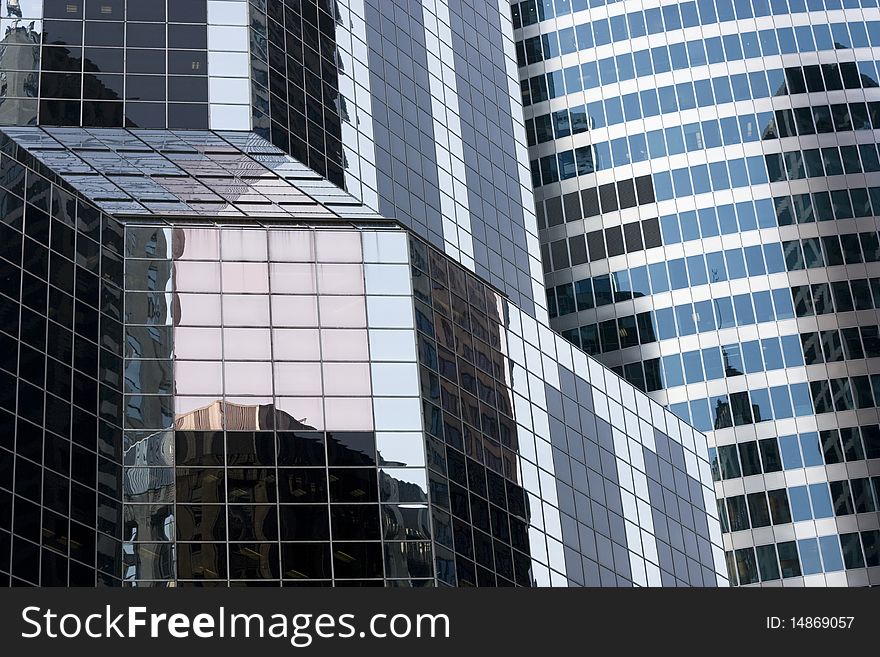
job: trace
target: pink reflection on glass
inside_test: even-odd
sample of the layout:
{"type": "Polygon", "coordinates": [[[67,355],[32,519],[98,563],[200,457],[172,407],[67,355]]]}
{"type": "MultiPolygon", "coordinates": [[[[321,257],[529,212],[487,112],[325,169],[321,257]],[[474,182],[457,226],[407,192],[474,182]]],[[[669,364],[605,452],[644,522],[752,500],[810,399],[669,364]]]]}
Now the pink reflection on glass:
{"type": "Polygon", "coordinates": [[[319,301],[319,308],[322,327],[359,328],[366,326],[366,301],[364,296],[320,296],[319,301]]]}
{"type": "Polygon", "coordinates": [[[369,361],[368,338],[367,329],[321,329],[321,351],[322,360],[329,361],[369,361]]]}
{"type": "Polygon", "coordinates": [[[216,229],[204,228],[176,228],[173,232],[173,252],[175,260],[218,260],[220,255],[219,240],[219,233],[216,229]]]}
{"type": "Polygon", "coordinates": [[[174,262],[173,274],[174,278],[174,290],[180,292],[220,292],[220,265],[216,262],[183,262],[174,262]]]}
{"type": "Polygon", "coordinates": [[[221,234],[222,256],[223,261],[267,261],[267,237],[264,229],[222,229],[221,234]]]}
{"type": "Polygon", "coordinates": [[[223,375],[221,361],[189,361],[177,360],[174,367],[175,373],[175,395],[222,395],[223,389],[223,375]]]}
{"type": "Polygon", "coordinates": [[[268,293],[269,289],[268,268],[266,263],[248,262],[222,262],[222,284],[224,293],[268,293]]]}
{"type": "Polygon", "coordinates": [[[221,312],[220,295],[204,294],[174,294],[174,326],[221,326],[221,312]]]}
{"type": "Polygon", "coordinates": [[[364,294],[364,279],[363,266],[359,264],[317,264],[317,272],[318,290],[320,294],[360,295],[364,294]]]}
{"type": "Polygon", "coordinates": [[[360,398],[328,397],[324,400],[324,406],[326,430],[354,430],[369,431],[373,429],[371,398],[360,398]]]}
{"type": "Polygon", "coordinates": [[[178,327],[174,329],[174,353],[176,359],[209,360],[221,360],[223,352],[222,336],[220,328],[200,328],[178,327]]]}
{"type": "Polygon", "coordinates": [[[320,398],[308,398],[304,397],[292,398],[278,397],[275,401],[276,408],[286,413],[302,424],[306,425],[318,430],[325,430],[322,399],[320,398]]]}
{"type": "Polygon", "coordinates": [[[316,361],[321,360],[321,351],[318,329],[273,329],[273,356],[275,360],[293,360],[316,361]]]}
{"type": "Polygon", "coordinates": [[[362,261],[361,233],[355,232],[328,230],[322,230],[315,233],[317,262],[345,262],[358,263],[362,261]]]}
{"type": "Polygon", "coordinates": [[[223,318],[225,326],[246,326],[269,327],[269,301],[267,296],[223,294],[223,318]]]}
{"type": "Polygon", "coordinates": [[[369,363],[322,363],[324,390],[326,395],[343,396],[363,396],[371,394],[370,373],[369,363]]]}
{"type": "Polygon", "coordinates": [[[226,395],[273,395],[271,362],[230,362],[224,362],[225,389],[226,395]]]}
{"type": "Polygon", "coordinates": [[[315,296],[284,296],[274,295],[271,297],[273,326],[286,327],[318,327],[317,302],[315,296]]]}
{"type": "Polygon", "coordinates": [[[321,368],[320,363],[314,362],[275,362],[274,366],[275,382],[275,391],[277,395],[312,396],[322,394],[321,368]]]}
{"type": "Polygon", "coordinates": [[[270,268],[271,292],[278,294],[316,294],[315,271],[315,265],[306,263],[278,263],[272,262],[270,268]]]}
{"type": "Polygon", "coordinates": [[[223,341],[224,357],[229,360],[272,360],[270,330],[266,328],[225,328],[223,332],[223,341]]]}
{"type": "Polygon", "coordinates": [[[274,230],[269,230],[268,238],[270,255],[273,262],[314,262],[313,232],[301,230],[274,230]]]}

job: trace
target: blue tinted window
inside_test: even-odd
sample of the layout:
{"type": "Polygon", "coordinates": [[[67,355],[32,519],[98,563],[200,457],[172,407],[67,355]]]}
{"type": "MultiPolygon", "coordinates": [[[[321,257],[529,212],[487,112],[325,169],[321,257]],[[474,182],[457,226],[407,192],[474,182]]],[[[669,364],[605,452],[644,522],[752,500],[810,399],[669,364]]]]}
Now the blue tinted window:
{"type": "Polygon", "coordinates": [[[719,231],[717,218],[714,207],[699,209],[698,214],[701,234],[704,238],[718,235],[719,231]]]}
{"type": "Polygon", "coordinates": [[[565,89],[563,76],[563,72],[561,70],[547,74],[548,91],[550,99],[565,95],[565,89]]]}
{"type": "Polygon", "coordinates": [[[782,369],[784,365],[781,346],[778,338],[773,337],[761,340],[762,349],[765,369],[769,371],[778,369],[782,369]]]}
{"type": "Polygon", "coordinates": [[[731,377],[744,374],[744,366],[742,360],[741,352],[739,344],[733,343],[721,347],[723,357],[724,357],[727,369],[727,376],[731,377]]]}
{"type": "Polygon", "coordinates": [[[715,191],[729,189],[730,183],[726,163],[727,162],[721,161],[709,163],[709,166],[712,186],[715,191]]]}
{"type": "Polygon", "coordinates": [[[768,182],[768,176],[763,156],[751,156],[746,158],[748,176],[751,184],[755,185],[768,182]]]}
{"type": "Polygon", "coordinates": [[[576,30],[579,49],[584,49],[593,48],[594,43],[591,25],[587,23],[576,25],[576,30]]]}
{"type": "Polygon", "coordinates": [[[749,276],[762,275],[766,273],[763,254],[763,250],[761,244],[744,248],[745,259],[747,271],[749,276]]]}
{"type": "Polygon", "coordinates": [[[763,253],[767,269],[767,273],[776,273],[785,271],[785,265],[782,247],[780,243],[763,244],[763,253]]]}
{"type": "MultiPolygon", "coordinates": [[[[702,122],[701,126],[703,135],[703,139],[705,148],[721,147],[722,143],[719,121],[713,119],[702,122]]],[[[699,103],[701,107],[713,104],[713,99],[709,99],[707,103],[699,103]]],[[[697,91],[699,101],[699,85],[697,85],[697,91]]]]}
{"type": "Polygon", "coordinates": [[[756,200],[754,204],[759,227],[764,228],[776,227],[777,226],[774,205],[772,199],[766,199],[756,200]]]}
{"type": "Polygon", "coordinates": [[[798,544],[800,555],[801,568],[803,575],[819,574],[822,570],[817,540],[813,538],[798,540],[798,544]]]}
{"type": "Polygon", "coordinates": [[[732,300],[728,297],[726,297],[715,300],[716,310],[718,329],[733,327],[735,324],[732,300]]]}
{"type": "Polygon", "coordinates": [[[655,311],[655,315],[657,323],[657,329],[658,339],[662,340],[676,337],[676,332],[673,308],[665,308],[655,311]]]}
{"type": "Polygon", "coordinates": [[[793,412],[789,392],[787,386],[776,386],[769,389],[773,407],[774,415],[775,419],[781,419],[793,417],[793,412]]]}
{"type": "Polygon", "coordinates": [[[639,77],[653,74],[653,64],[649,50],[640,50],[634,53],[634,57],[636,73],[639,77]]]}
{"type": "Polygon", "coordinates": [[[708,280],[705,262],[703,255],[687,256],[687,267],[690,281],[692,286],[707,284],[708,280]]]}
{"type": "Polygon", "coordinates": [[[623,101],[624,115],[626,120],[629,121],[635,120],[641,117],[641,112],[637,93],[623,95],[623,101]]]}
{"type": "Polygon", "coordinates": [[[753,299],[756,315],[756,319],[758,323],[767,322],[775,321],[775,315],[773,311],[772,301],[769,291],[760,291],[753,294],[753,299]]]}
{"type": "Polygon", "coordinates": [[[719,251],[717,252],[711,252],[706,254],[706,261],[710,282],[718,282],[727,280],[727,273],[723,253],[719,251]]]}
{"type": "MultiPolygon", "coordinates": [[[[659,46],[657,47],[651,48],[651,55],[654,66],[653,67],[655,74],[671,71],[668,51],[665,46],[659,46]]],[[[651,25],[649,21],[649,29],[651,25]]]]}
{"type": "Polygon", "coordinates": [[[664,135],[662,129],[658,129],[649,132],[647,136],[650,153],[651,158],[663,157],[666,156],[666,151],[664,135]]]}
{"type": "Polygon", "coordinates": [[[704,48],[704,44],[702,40],[691,40],[686,43],[687,51],[687,57],[692,67],[695,66],[705,65],[707,61],[706,53],[704,48]]]}
{"type": "Polygon", "coordinates": [[[571,92],[582,89],[583,88],[583,84],[581,80],[581,67],[576,65],[576,66],[567,67],[563,71],[566,88],[571,92]]]}
{"type": "Polygon", "coordinates": [[[769,394],[767,389],[750,390],[750,401],[754,418],[754,422],[768,421],[774,419],[769,394]]]}
{"type": "Polygon", "coordinates": [[[693,84],[690,82],[676,84],[676,93],[678,100],[680,110],[692,109],[696,107],[696,101],[693,84]]]}
{"type": "Polygon", "coordinates": [[[646,265],[630,269],[630,281],[634,295],[635,296],[647,296],[651,294],[650,289],[648,274],[646,265]]]}
{"type": "Polygon", "coordinates": [[[707,59],[709,64],[719,63],[724,61],[724,53],[722,41],[720,36],[705,38],[705,42],[707,54],[707,59]]]}
{"type": "Polygon", "coordinates": [[[693,184],[693,193],[696,194],[707,193],[712,191],[709,180],[708,168],[707,165],[696,165],[691,168],[691,173],[693,184]]]}
{"type": "Polygon", "coordinates": [[[724,367],[719,347],[711,347],[702,350],[702,353],[706,380],[712,380],[724,378],[724,367]]]}
{"type": "Polygon", "coordinates": [[[687,68],[689,64],[687,58],[687,46],[682,43],[673,43],[669,45],[669,59],[672,60],[672,70],[677,71],[687,68]]]}
{"type": "Polygon", "coordinates": [[[730,186],[734,188],[739,187],[746,187],[749,183],[749,178],[746,172],[746,164],[744,160],[730,160],[727,164],[727,168],[730,173],[730,186]]]}
{"type": "Polygon", "coordinates": [[[763,371],[762,354],[759,342],[756,340],[754,341],[746,341],[741,344],[742,356],[747,373],[753,373],[763,371]]]}
{"type": "Polygon", "coordinates": [[[598,64],[594,60],[581,65],[581,74],[583,82],[583,88],[586,89],[597,87],[599,84],[599,77],[598,64]]]}
{"type": "Polygon", "coordinates": [[[676,197],[690,196],[693,192],[692,189],[689,169],[686,167],[672,170],[673,181],[676,197]]]}
{"type": "Polygon", "coordinates": [[[803,457],[805,467],[823,465],[824,461],[820,448],[818,432],[805,432],[800,435],[801,450],[803,457]]]}
{"type": "Polygon", "coordinates": [[[786,319],[790,319],[794,317],[793,304],[790,289],[778,289],[776,290],[771,290],[777,320],[786,319]]]}
{"type": "Polygon", "coordinates": [[[658,201],[667,200],[673,198],[673,194],[671,177],[668,171],[667,172],[654,173],[653,178],[656,198],[658,201]]]}
{"type": "Polygon", "coordinates": [[[704,376],[702,366],[701,352],[697,351],[691,351],[682,354],[686,382],[689,384],[704,381],[704,376]]]}
{"type": "Polygon", "coordinates": [[[595,101],[590,103],[586,106],[589,124],[590,129],[596,129],[604,127],[606,126],[604,110],[604,104],[600,101],[595,101]]]}
{"type": "Polygon", "coordinates": [[[785,27],[785,28],[778,28],[778,34],[780,49],[783,54],[797,53],[797,46],[793,29],[785,27]]]}
{"type": "Polygon", "coordinates": [[[801,458],[800,449],[796,435],[779,436],[779,443],[784,467],[786,470],[791,469],[801,468],[803,465],[801,458]]]}
{"type": "Polygon", "coordinates": [[[678,107],[674,86],[665,86],[658,88],[660,108],[662,113],[669,113],[677,111],[678,107]]]}
{"type": "Polygon", "coordinates": [[[709,410],[709,403],[707,399],[702,399],[690,402],[691,424],[700,431],[706,432],[713,430],[713,424],[709,410]]]}
{"type": "Polygon", "coordinates": [[[669,387],[684,385],[684,381],[680,354],[673,354],[662,358],[664,378],[664,386],[669,387]]]}
{"type": "Polygon", "coordinates": [[[648,267],[651,283],[652,292],[656,294],[657,293],[664,292],[669,290],[669,282],[667,274],[666,263],[664,262],[649,264],[648,267]]]}
{"type": "Polygon", "coordinates": [[[795,487],[790,487],[788,490],[793,522],[797,522],[812,519],[812,513],[810,508],[809,495],[805,486],[799,486],[795,487]]]}
{"type": "Polygon", "coordinates": [[[568,54],[574,52],[578,49],[575,33],[573,28],[566,28],[559,30],[558,35],[559,33],[560,50],[562,54],[568,54]]]}
{"type": "Polygon", "coordinates": [[[825,572],[831,572],[845,569],[841,555],[839,539],[836,535],[823,536],[818,538],[825,572]]]}
{"type": "Polygon", "coordinates": [[[733,298],[736,315],[737,325],[742,326],[753,324],[755,323],[755,319],[751,296],[748,294],[736,295],[733,298]]]}
{"type": "Polygon", "coordinates": [[[682,25],[678,5],[669,5],[662,8],[664,26],[667,31],[678,29],[681,29],[682,25]]]}
{"type": "Polygon", "coordinates": [[[604,45],[611,42],[611,36],[609,23],[607,19],[602,19],[593,22],[593,31],[596,46],[604,45]]]}
{"type": "Polygon", "coordinates": [[[688,287],[689,285],[686,266],[684,259],[676,259],[668,261],[668,266],[670,281],[670,285],[672,289],[682,289],[688,287]]]}
{"type": "Polygon", "coordinates": [[[607,100],[606,99],[605,106],[608,124],[612,125],[623,122],[623,115],[621,101],[620,97],[615,97],[607,100]]]}
{"type": "Polygon", "coordinates": [[[692,211],[679,213],[679,221],[681,228],[681,233],[684,241],[692,241],[700,238],[699,225],[698,225],[696,212],[692,211]]]}
{"type": "Polygon", "coordinates": [[[722,37],[727,60],[732,61],[742,59],[743,55],[741,45],[739,34],[729,34],[722,37]]]}
{"type": "Polygon", "coordinates": [[[627,15],[627,21],[628,19],[630,37],[635,38],[646,34],[645,22],[643,12],[632,12],[627,15]]]}
{"type": "Polygon", "coordinates": [[[693,308],[691,304],[686,304],[675,307],[675,314],[680,335],[684,336],[696,333],[696,326],[694,320],[693,308]]]}
{"type": "Polygon", "coordinates": [[[834,50],[834,43],[829,25],[817,24],[813,26],[813,32],[817,50],[834,50]]]}
{"type": "Polygon", "coordinates": [[[813,484],[809,486],[809,491],[812,504],[813,514],[816,519],[833,517],[834,515],[828,484],[826,483],[820,483],[818,484],[813,484]]]}
{"type": "Polygon", "coordinates": [[[681,242],[681,236],[679,228],[678,217],[676,214],[660,216],[660,223],[663,242],[665,244],[673,244],[681,242]]]}
{"type": "Polygon", "coordinates": [[[645,134],[641,133],[629,137],[630,149],[630,154],[633,162],[643,161],[648,159],[648,151],[645,134]]]}
{"type": "Polygon", "coordinates": [[[689,405],[688,402],[682,402],[678,403],[669,405],[669,409],[672,413],[686,422],[693,424],[690,419],[689,405]]]}
{"type": "Polygon", "coordinates": [[[633,58],[629,52],[616,56],[616,60],[618,71],[618,77],[621,81],[633,79],[635,76],[635,72],[633,58]]]}
{"type": "Polygon", "coordinates": [[[740,143],[739,125],[736,117],[728,117],[720,119],[722,135],[725,145],[731,145],[740,143]]]}
{"type": "Polygon", "coordinates": [[[785,367],[795,367],[804,365],[802,344],[798,335],[788,335],[781,338],[782,349],[785,363],[785,367]]]}
{"type": "Polygon", "coordinates": [[[813,39],[813,32],[810,26],[795,26],[795,34],[799,52],[810,52],[816,50],[816,45],[813,39]]]}
{"type": "Polygon", "coordinates": [[[743,252],[741,249],[733,249],[725,251],[727,266],[728,276],[730,280],[734,280],[746,277],[746,270],[743,252]]]}
{"type": "Polygon", "coordinates": [[[703,332],[715,330],[716,326],[713,308],[713,302],[709,300],[694,302],[695,317],[697,324],[697,328],[698,332],[703,332]]]}
{"type": "MultiPolygon", "coordinates": [[[[656,89],[652,89],[639,92],[643,113],[645,117],[658,115],[660,113],[658,97],[656,89]]],[[[665,148],[663,153],[665,155],[665,148]]]]}
{"type": "Polygon", "coordinates": [[[611,23],[611,32],[614,41],[619,41],[628,38],[628,34],[626,16],[624,14],[615,16],[610,19],[611,23]]]}
{"type": "Polygon", "coordinates": [[[615,65],[615,61],[613,57],[607,57],[599,60],[598,64],[601,84],[605,85],[613,83],[617,81],[617,71],[615,65]]]}
{"type": "Polygon", "coordinates": [[[799,417],[811,415],[814,413],[811,396],[808,384],[804,383],[797,383],[789,386],[794,407],[795,415],[799,417]]]}

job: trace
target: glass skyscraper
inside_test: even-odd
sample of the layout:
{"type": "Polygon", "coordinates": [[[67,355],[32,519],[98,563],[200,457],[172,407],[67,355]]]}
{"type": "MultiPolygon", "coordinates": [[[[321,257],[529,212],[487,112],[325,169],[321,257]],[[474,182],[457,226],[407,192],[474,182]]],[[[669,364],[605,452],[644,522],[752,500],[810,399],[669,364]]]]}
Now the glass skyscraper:
{"type": "Polygon", "coordinates": [[[558,586],[728,585],[705,436],[549,329],[509,7],[505,2],[348,0],[7,0],[2,18],[0,124],[0,582],[13,585],[558,586]]]}
{"type": "Polygon", "coordinates": [[[876,0],[724,0],[617,2],[598,0],[531,0],[511,4],[551,323],[562,335],[709,436],[712,469],[730,582],[738,585],[859,586],[880,584],[880,325],[880,248],[877,219],[880,214],[880,75],[880,9],[876,0]]]}

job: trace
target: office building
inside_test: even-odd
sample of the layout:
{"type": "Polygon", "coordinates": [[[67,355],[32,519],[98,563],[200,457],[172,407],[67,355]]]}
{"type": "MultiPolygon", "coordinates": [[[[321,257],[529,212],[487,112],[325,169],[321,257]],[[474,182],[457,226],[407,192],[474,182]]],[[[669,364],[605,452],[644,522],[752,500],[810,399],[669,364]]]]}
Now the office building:
{"type": "Polygon", "coordinates": [[[559,586],[728,585],[705,436],[553,332],[548,325],[537,232],[508,6],[498,2],[271,1],[22,0],[7,5],[1,67],[8,82],[0,107],[2,365],[0,369],[0,573],[11,585],[559,586]]]}
{"type": "Polygon", "coordinates": [[[619,2],[561,0],[512,3],[512,13],[552,327],[708,436],[730,582],[741,585],[861,586],[880,583],[880,425],[880,365],[878,359],[880,160],[877,149],[880,109],[877,47],[880,43],[880,9],[874,0],[723,0],[619,2]]]}

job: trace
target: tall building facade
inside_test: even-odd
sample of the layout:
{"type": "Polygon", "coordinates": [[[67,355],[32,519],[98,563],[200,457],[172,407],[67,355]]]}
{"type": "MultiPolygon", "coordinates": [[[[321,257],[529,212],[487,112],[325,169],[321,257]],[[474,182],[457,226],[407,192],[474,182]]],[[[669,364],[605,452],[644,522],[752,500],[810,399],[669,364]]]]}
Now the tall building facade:
{"type": "Polygon", "coordinates": [[[728,585],[705,436],[549,329],[509,10],[506,3],[476,1],[242,0],[21,0],[4,6],[0,121],[0,268],[0,378],[0,579],[10,585],[561,586],[728,585]]]}
{"type": "Polygon", "coordinates": [[[531,0],[511,4],[551,323],[561,334],[709,436],[713,477],[732,585],[859,586],[880,584],[880,342],[880,255],[877,218],[880,214],[880,90],[878,73],[880,14],[876,0],[723,0],[616,2],[577,0],[531,0]]]}

